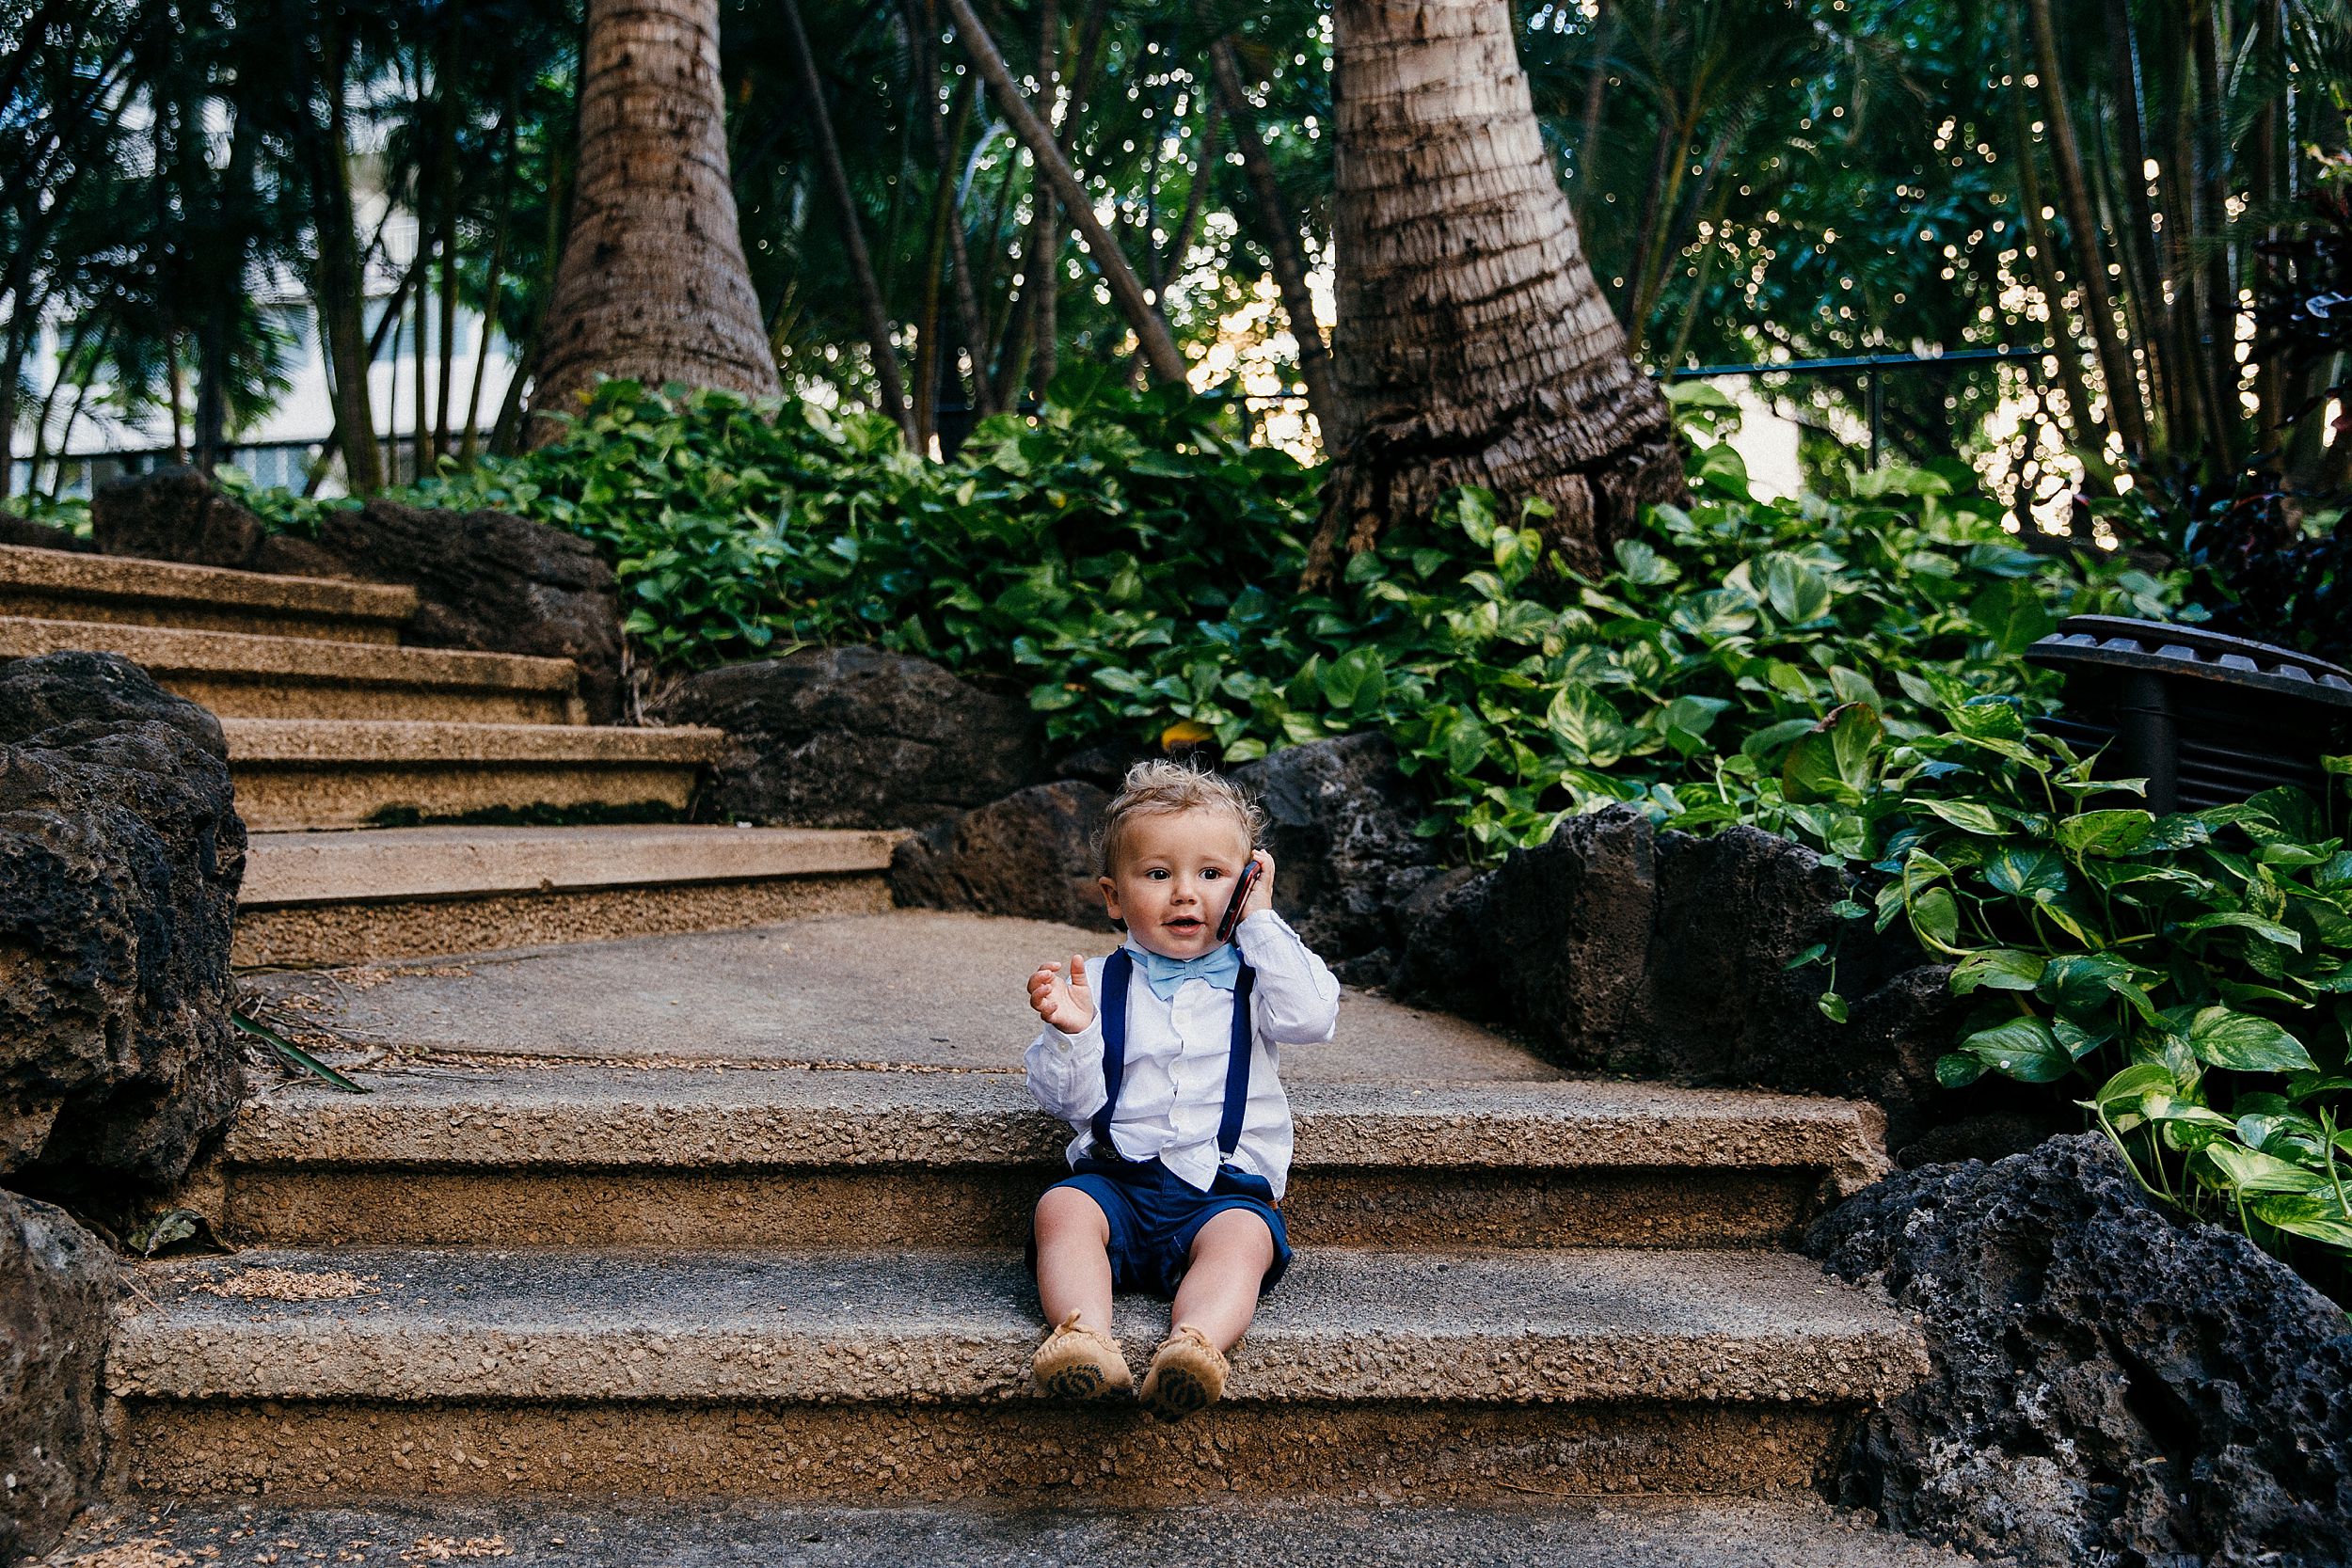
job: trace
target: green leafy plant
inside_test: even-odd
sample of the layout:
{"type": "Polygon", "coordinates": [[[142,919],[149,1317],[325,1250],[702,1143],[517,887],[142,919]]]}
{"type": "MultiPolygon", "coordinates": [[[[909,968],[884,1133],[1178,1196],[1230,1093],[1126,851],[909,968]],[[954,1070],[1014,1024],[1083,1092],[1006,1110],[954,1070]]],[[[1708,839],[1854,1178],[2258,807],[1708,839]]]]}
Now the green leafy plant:
{"type": "MultiPolygon", "coordinates": [[[[501,507],[583,533],[612,552],[639,650],[652,666],[684,671],[817,643],[872,641],[1025,689],[1057,742],[1211,743],[1232,761],[1362,729],[1387,732],[1428,788],[1430,833],[1454,835],[1470,859],[1542,840],[1564,816],[1619,800],[1692,829],[1748,819],[1830,843],[1843,802],[1867,786],[1849,731],[1803,739],[1831,711],[1859,704],[1896,740],[1933,727],[1931,674],[1993,692],[2038,689],[2021,651],[2070,610],[2160,610],[2168,586],[2114,560],[2050,558],[2022,551],[1964,471],[1894,467],[1854,477],[1846,500],[1761,498],[1722,434],[1729,405],[1702,385],[1675,392],[1694,439],[1690,506],[1656,508],[1614,546],[1612,570],[1589,578],[1567,571],[1545,546],[1541,507],[1506,518],[1491,496],[1473,490],[1352,560],[1335,593],[1296,591],[1320,475],[1279,451],[1251,445],[1234,410],[1173,388],[1136,393],[1102,375],[1067,375],[1039,418],[986,420],[953,464],[915,460],[880,420],[794,404],[770,412],[725,395],[607,383],[562,440],[526,456],[424,482],[409,494],[431,504],[501,507]]],[[[285,527],[315,526],[316,504],[247,494],[285,527]]]]}
{"type": "Polygon", "coordinates": [[[1783,790],[1809,789],[1815,776],[1852,789],[1822,843],[1857,846],[1870,860],[1877,926],[1903,923],[1928,951],[1952,962],[1952,990],[1979,1003],[1973,1028],[1936,1066],[1940,1082],[1960,1088],[1990,1073],[2068,1092],[2114,1140],[2149,1191],[2203,1216],[2235,1224],[2263,1244],[2341,1275],[2352,1251],[2352,1135],[2344,1126],[2352,1003],[2352,857],[2334,804],[2277,788],[2240,804],[2159,816],[2132,803],[2140,782],[2094,778],[2093,761],[2030,725],[2028,702],[1981,694],[1939,676],[1943,727],[1895,741],[1860,705],[1838,710],[1788,752],[1783,790]]]}

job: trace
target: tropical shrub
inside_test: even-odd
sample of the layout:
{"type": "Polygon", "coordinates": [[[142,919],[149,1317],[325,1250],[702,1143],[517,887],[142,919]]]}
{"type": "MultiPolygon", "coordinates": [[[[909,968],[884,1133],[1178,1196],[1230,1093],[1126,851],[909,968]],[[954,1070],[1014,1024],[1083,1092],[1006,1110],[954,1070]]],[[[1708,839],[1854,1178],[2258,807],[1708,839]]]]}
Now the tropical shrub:
{"type": "Polygon", "coordinates": [[[2344,1128],[2352,1006],[2352,867],[2340,804],[2277,788],[2242,804],[2157,816],[2131,802],[2139,782],[2093,779],[2090,759],[2027,725],[2027,705],[1933,677],[1947,722],[1934,733],[1896,740],[1864,705],[1843,708],[1791,751],[1782,768],[1785,792],[1819,798],[1834,822],[1828,836],[1870,857],[1879,927],[1902,921],[1927,949],[1954,962],[1953,990],[1980,999],[1976,1027],[1937,1066],[1939,1080],[1958,1088],[1990,1072],[2066,1091],[2113,1137],[2151,1192],[2229,1224],[2340,1282],[2352,1257],[2352,1132],[2344,1128]]]}
{"type": "MultiPolygon", "coordinates": [[[[1964,493],[1964,473],[1901,468],[1858,477],[1850,501],[1758,499],[1729,446],[1703,443],[1692,461],[1693,505],[1655,511],[1599,578],[1582,578],[1546,560],[1538,515],[1506,519],[1476,491],[1354,560],[1336,594],[1296,592],[1319,474],[1248,440],[1233,412],[1207,400],[1066,378],[1040,420],[988,420],[953,465],[916,461],[880,420],[792,405],[771,415],[729,397],[608,384],[564,440],[534,453],[418,486],[421,500],[508,508],[598,539],[613,552],[637,641],[656,664],[687,669],[815,642],[872,641],[1026,686],[1056,740],[1211,741],[1230,759],[1366,728],[1388,732],[1430,789],[1430,832],[1459,833],[1472,857],[1543,839],[1562,815],[1617,800],[1695,828],[1735,819],[1798,825],[1819,803],[1788,798],[1778,780],[1780,754],[1817,721],[1843,704],[1867,701],[1897,737],[1933,726],[1922,676],[1941,673],[1991,692],[2042,689],[2018,654],[2066,611],[2159,609],[2165,585],[2114,562],[2052,559],[2017,549],[1990,500],[1964,493]]],[[[1723,404],[1701,388],[1682,394],[1702,443],[1723,404]]]]}

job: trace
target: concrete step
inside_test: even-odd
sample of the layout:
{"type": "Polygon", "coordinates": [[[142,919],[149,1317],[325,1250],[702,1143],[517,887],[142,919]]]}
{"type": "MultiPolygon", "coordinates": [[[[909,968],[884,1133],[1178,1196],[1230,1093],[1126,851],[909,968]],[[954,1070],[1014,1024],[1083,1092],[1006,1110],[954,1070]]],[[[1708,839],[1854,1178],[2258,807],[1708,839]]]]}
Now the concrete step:
{"type": "MultiPolygon", "coordinates": [[[[1127,1402],[1072,1408],[1034,1398],[1025,1372],[1039,1333],[1033,1291],[1016,1253],[506,1250],[264,1251],[143,1267],[116,1330],[105,1376],[119,1405],[110,1466],[115,1485],[134,1492],[326,1498],[423,1494],[701,1493],[798,1498],[1099,1497],[1144,1503],[1203,1490],[1300,1497],[1357,1491],[1436,1500],[1515,1492],[1775,1493],[1813,1485],[1855,1412],[1925,1373],[1922,1341],[1881,1296],[1828,1279],[1811,1261],[1787,1254],[1655,1251],[1385,1253],[1308,1249],[1264,1305],[1219,1408],[1169,1427],[1127,1402]]],[[[1114,1324],[1134,1359],[1166,1331],[1165,1307],[1130,1297],[1114,1324]]]]}
{"type": "Polygon", "coordinates": [[[235,936],[235,961],[244,965],[305,966],[357,963],[484,949],[753,926],[818,913],[874,913],[890,907],[885,879],[897,832],[669,826],[555,828],[446,826],[343,832],[255,833],[250,841],[235,936]]]}
{"type": "Polygon", "coordinates": [[[576,668],[565,659],[333,641],[309,638],[12,617],[0,618],[0,657],[16,657],[71,649],[116,652],[139,663],[164,686],[226,718],[289,718],[577,723],[584,716],[578,698],[576,668]]]}
{"type": "Polygon", "coordinates": [[[724,737],[716,730],[314,719],[223,719],[239,812],[254,831],[362,827],[405,811],[438,818],[534,807],[641,807],[683,812],[701,766],[716,756],[724,737]]]}
{"type": "Polygon", "coordinates": [[[415,613],[418,596],[411,588],[209,568],[156,561],[0,546],[0,616],[138,625],[381,644],[397,644],[401,628],[415,613]]]}
{"type": "Polygon", "coordinates": [[[985,1505],[867,1508],[777,1505],[747,1501],[396,1499],[366,1507],[290,1507],[272,1501],[113,1504],[88,1513],[52,1560],[59,1568],[127,1568],[173,1560],[329,1562],[385,1568],[423,1561],[496,1559],[502,1568],[1059,1568],[1078,1563],[1218,1564],[1223,1568],[1407,1568],[1475,1563],[1484,1568],[1973,1568],[1979,1560],[1892,1534],[1808,1496],[1726,1498],[1672,1497],[1544,1500],[1523,1497],[1453,1508],[1406,1505],[1374,1498],[1271,1501],[1203,1497],[1159,1508],[985,1505]]]}
{"type": "MultiPolygon", "coordinates": [[[[306,1084],[278,1087],[246,1104],[197,1202],[234,1242],[288,1244],[1021,1246],[1035,1196],[1059,1174],[1069,1130],[1037,1112],[1015,1073],[538,1066],[357,1073],[375,1092],[357,1096],[306,1084]]],[[[1314,1082],[1291,1085],[1297,1145],[1285,1214],[1299,1245],[1746,1248],[1789,1245],[1828,1190],[1851,1190],[1883,1170],[1873,1108],[1833,1100],[1595,1082],[1400,1084],[1314,1082]]]]}
{"type": "MultiPolygon", "coordinates": [[[[918,1071],[1016,1071],[1039,1023],[1025,998],[1025,980],[1042,959],[1106,953],[1115,938],[1057,924],[941,911],[900,910],[870,916],[811,917],[767,928],[660,936],[507,952],[477,962],[392,963],[341,971],[252,976],[248,989],[316,1032],[328,1050],[340,1039],[405,1060],[445,1057],[496,1061],[584,1060],[626,1064],[653,1060],[749,1066],[897,1066],[918,1071]]],[[[1556,1081],[1562,1074],[1514,1043],[1469,1022],[1350,990],[1343,999],[1337,1040],[1282,1050],[1283,1082],[1447,1083],[1556,1081]]]]}

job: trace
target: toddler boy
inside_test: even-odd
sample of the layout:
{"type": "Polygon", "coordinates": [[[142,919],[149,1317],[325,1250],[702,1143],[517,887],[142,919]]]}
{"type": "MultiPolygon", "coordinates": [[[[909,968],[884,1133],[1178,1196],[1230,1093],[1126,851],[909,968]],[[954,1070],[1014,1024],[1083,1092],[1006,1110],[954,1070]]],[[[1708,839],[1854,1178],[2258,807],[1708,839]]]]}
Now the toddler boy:
{"type": "Polygon", "coordinates": [[[1336,1022],[1339,983],[1272,908],[1273,858],[1254,846],[1263,816],[1231,782],[1161,760],[1135,766],[1107,812],[1100,847],[1103,896],[1127,939],[1107,959],[1042,964],[1028,981],[1030,1002],[1046,1025],[1026,1053],[1028,1082],[1039,1105],[1076,1131],[1067,1154],[1074,1174],[1046,1191],[1035,1211],[1031,1258],[1050,1334],[1033,1358],[1034,1380],[1050,1395],[1088,1400],[1133,1386],[1133,1375],[1110,1332],[1113,1290],[1137,1288],[1173,1298],[1170,1334],[1154,1355],[1138,1397],[1161,1418],[1173,1420],[1220,1397],[1230,1351],[1249,1326],[1259,1295],[1277,1282],[1293,1256],[1279,1212],[1294,1139],[1287,1100],[1277,1076],[1279,1046],[1328,1041],[1336,1022]],[[1231,942],[1216,935],[1242,873],[1253,859],[1261,868],[1231,942]]]}

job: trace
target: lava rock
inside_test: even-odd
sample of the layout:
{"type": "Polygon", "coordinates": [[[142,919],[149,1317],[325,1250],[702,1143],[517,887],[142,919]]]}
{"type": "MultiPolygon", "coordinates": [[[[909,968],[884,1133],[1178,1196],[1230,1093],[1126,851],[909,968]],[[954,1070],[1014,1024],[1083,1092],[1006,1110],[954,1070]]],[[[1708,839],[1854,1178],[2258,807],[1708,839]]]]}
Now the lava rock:
{"type": "Polygon", "coordinates": [[[1413,831],[1427,810],[1421,794],[1398,768],[1395,748],[1384,736],[1364,733],[1292,747],[1232,769],[1232,779],[1257,799],[1267,818],[1263,842],[1276,861],[1275,901],[1307,943],[1347,980],[1387,979],[1400,934],[1397,911],[1418,890],[1443,871],[1437,846],[1413,831]]]}
{"type": "Polygon", "coordinates": [[[803,650],[785,658],[727,666],[683,678],[654,707],[664,722],[711,725],[727,732],[732,741],[695,804],[702,819],[792,826],[927,828],[958,812],[976,809],[1042,779],[1040,727],[1024,696],[982,688],[924,659],[866,646],[803,650]]]}
{"type": "MultiPolygon", "coordinates": [[[[1563,1066],[1701,1085],[1747,1085],[1873,1099],[1887,1111],[1889,1144],[1907,1164],[1910,1143],[1953,1124],[1964,1117],[2010,1112],[2034,1118],[2039,1136],[2065,1126],[2017,1085],[1990,1082],[1957,1095],[1936,1085],[1933,1061],[1958,1038],[1967,1005],[1949,994],[1947,968],[1931,962],[1909,938],[1835,912],[1852,891],[1846,875],[1800,845],[1742,826],[1705,838],[1657,830],[1636,811],[1614,808],[1567,820],[1549,840],[1471,879],[1456,879],[1401,911],[1406,940],[1390,984],[1398,995],[1518,1029],[1540,1053],[1563,1066]],[[1837,1024],[1820,1010],[1832,975],[1826,961],[1789,966],[1818,942],[1832,956],[1850,1022],[1837,1024]]],[[[2010,1132],[1997,1131],[1993,1153],[2016,1147],[2010,1132]]]]}
{"type": "Polygon", "coordinates": [[[61,529],[6,513],[0,513],[0,546],[87,553],[94,551],[93,542],[61,529]]]}
{"type": "Polygon", "coordinates": [[[1843,1279],[1876,1279],[1923,1325],[1932,1368],[1929,1380],[1866,1417],[1836,1478],[1844,1500],[1875,1510],[1902,1530],[2041,1568],[2198,1564],[2322,1568],[2352,1561],[2352,1342],[2341,1309],[2239,1234],[2175,1218],[2146,1196],[2106,1138],[2077,1134],[1988,1165],[1975,1161],[1912,1170],[1873,1186],[1815,1224],[1806,1247],[1843,1279]]]}
{"type": "Polygon", "coordinates": [[[551,527],[494,510],[456,512],[374,499],[358,511],[335,511],[324,516],[310,548],[346,577],[414,587],[420,607],[404,633],[404,641],[422,646],[567,658],[579,668],[579,691],[588,721],[602,723],[621,719],[627,706],[619,591],[612,570],[591,542],[551,527]]]}
{"type": "Polygon", "coordinates": [[[104,553],[237,569],[410,586],[419,593],[419,609],[403,634],[411,645],[567,658],[576,662],[584,716],[592,722],[614,722],[628,710],[618,581],[595,545],[570,533],[506,513],[422,508],[381,498],[323,514],[314,538],[269,531],[263,520],[192,467],[175,467],[110,482],[92,498],[93,537],[104,553]]]}
{"type": "Polygon", "coordinates": [[[221,730],[208,711],[165,691],[135,665],[116,656],[76,651],[0,664],[0,942],[9,959],[0,971],[0,1173],[26,1172],[54,1186],[168,1183],[226,1127],[244,1096],[243,1067],[230,1022],[230,936],[246,850],[246,830],[234,811],[221,730]]]}
{"type": "Polygon", "coordinates": [[[91,497],[92,537],[97,548],[106,554],[247,570],[269,535],[265,522],[248,507],[222,491],[203,472],[192,467],[174,466],[116,479],[99,486],[91,497]]]}
{"type": "Polygon", "coordinates": [[[104,1244],[58,1209],[0,1191],[0,1466],[8,1482],[0,1492],[0,1563],[45,1553],[62,1535],[83,1496],[97,1481],[101,1458],[101,1384],[110,1305],[119,1287],[120,1269],[104,1244]]]}
{"type": "Polygon", "coordinates": [[[1114,795],[1121,788],[1126,773],[1138,763],[1160,755],[1137,746],[1108,743],[1086,748],[1064,756],[1052,769],[1054,777],[1086,783],[1114,795]]]}
{"type": "Polygon", "coordinates": [[[1102,789],[1079,781],[1061,781],[1024,789],[982,808],[947,819],[898,844],[889,874],[894,896],[901,906],[958,910],[1055,922],[1101,930],[1112,929],[1099,886],[1095,844],[1110,797],[1102,789]]]}

